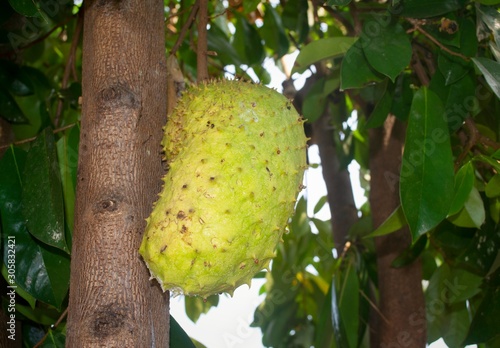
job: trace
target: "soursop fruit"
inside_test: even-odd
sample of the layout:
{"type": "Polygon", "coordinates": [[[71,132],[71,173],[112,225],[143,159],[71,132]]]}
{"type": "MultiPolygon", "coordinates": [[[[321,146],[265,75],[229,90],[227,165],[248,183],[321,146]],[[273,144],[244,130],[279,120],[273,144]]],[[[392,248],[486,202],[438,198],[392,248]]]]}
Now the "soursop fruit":
{"type": "Polygon", "coordinates": [[[157,279],[164,291],[171,290],[174,294],[197,295],[204,297],[223,292],[232,293],[235,288],[250,281],[257,272],[268,267],[294,208],[297,195],[301,188],[303,174],[306,167],[306,139],[303,128],[303,121],[289,101],[279,93],[263,86],[244,82],[223,80],[201,84],[185,93],[167,123],[162,143],[169,168],[164,178],[164,187],[147,222],[145,234],[139,251],[148,267],[153,278],[157,279]]]}

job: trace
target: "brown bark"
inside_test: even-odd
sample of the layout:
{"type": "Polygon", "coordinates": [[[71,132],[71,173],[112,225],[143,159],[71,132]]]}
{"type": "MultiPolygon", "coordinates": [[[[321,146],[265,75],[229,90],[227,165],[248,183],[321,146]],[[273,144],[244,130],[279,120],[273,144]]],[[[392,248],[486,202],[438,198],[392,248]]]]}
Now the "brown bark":
{"type": "MultiPolygon", "coordinates": [[[[392,268],[391,263],[404,250],[411,244],[409,229],[405,228],[397,232],[376,238],[379,298],[379,311],[374,311],[373,315],[377,316],[378,327],[374,335],[379,338],[377,344],[372,344],[371,348],[393,348],[406,347],[417,348],[426,346],[426,334],[425,305],[421,282],[421,263],[419,259],[404,268],[392,268]]],[[[399,205],[399,186],[386,178],[392,178],[399,175],[399,171],[404,140],[405,128],[403,124],[390,114],[383,127],[371,130],[370,137],[370,164],[371,180],[370,201],[374,228],[378,227],[399,205]]]]}
{"type": "Polygon", "coordinates": [[[160,189],[162,171],[160,142],[162,135],[162,127],[166,120],[166,72],[163,37],[164,29],[163,0],[125,0],[119,1],[86,0],[83,38],[83,67],[82,78],[83,96],[77,191],[72,257],[67,340],[67,347],[168,347],[169,333],[168,296],[162,292],[156,283],[149,281],[149,274],[138,253],[146,219],[160,189]]]}
{"type": "Polygon", "coordinates": [[[333,135],[333,130],[329,109],[327,106],[326,110],[320,118],[312,124],[314,142],[318,145],[322,168],[323,177],[327,188],[328,199],[331,215],[331,219],[333,238],[334,244],[339,255],[344,248],[349,230],[358,218],[349,173],[347,169],[341,167],[335,147],[333,135]]]}

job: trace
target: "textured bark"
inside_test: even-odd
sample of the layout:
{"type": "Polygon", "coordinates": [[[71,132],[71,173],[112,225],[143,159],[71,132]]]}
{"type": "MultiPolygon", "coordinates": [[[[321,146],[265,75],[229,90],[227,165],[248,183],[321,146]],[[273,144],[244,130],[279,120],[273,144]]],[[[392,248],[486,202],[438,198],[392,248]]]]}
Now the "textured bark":
{"type": "Polygon", "coordinates": [[[323,177],[326,184],[328,199],[331,215],[331,219],[333,238],[334,244],[339,255],[343,250],[349,230],[358,218],[352,188],[351,182],[348,170],[341,168],[334,142],[333,133],[329,109],[328,107],[321,117],[312,124],[313,130],[313,138],[319,149],[321,161],[323,177]]]}
{"type": "Polygon", "coordinates": [[[169,333],[168,295],[161,292],[157,283],[149,281],[149,274],[138,253],[145,223],[161,185],[162,168],[160,143],[162,135],[162,127],[166,121],[166,68],[164,52],[164,24],[163,1],[158,0],[84,1],[85,11],[83,42],[83,67],[82,78],[83,96],[76,207],[72,255],[67,342],[67,347],[168,347],[169,333]]]}
{"type": "MultiPolygon", "coordinates": [[[[396,269],[391,267],[392,261],[411,244],[409,229],[405,228],[396,232],[376,239],[379,295],[379,310],[371,314],[378,316],[378,327],[375,336],[379,337],[377,346],[372,344],[372,348],[395,348],[406,347],[417,348],[426,346],[426,334],[425,305],[421,282],[421,263],[419,259],[405,267],[396,269]]],[[[405,129],[403,124],[390,114],[383,127],[372,130],[370,134],[370,161],[371,183],[370,199],[374,228],[378,227],[399,205],[399,184],[392,182],[392,178],[399,175],[399,171],[404,140],[405,129]]]]}

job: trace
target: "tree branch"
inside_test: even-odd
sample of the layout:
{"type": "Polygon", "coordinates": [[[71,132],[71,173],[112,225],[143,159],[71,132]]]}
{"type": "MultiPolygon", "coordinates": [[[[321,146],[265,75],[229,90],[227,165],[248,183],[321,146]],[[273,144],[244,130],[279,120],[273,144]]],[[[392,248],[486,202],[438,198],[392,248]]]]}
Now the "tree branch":
{"type": "Polygon", "coordinates": [[[199,0],[195,0],[197,1],[193,4],[191,11],[187,20],[182,27],[175,44],[174,45],[170,53],[171,55],[175,55],[177,51],[182,43],[185,37],[188,30],[190,29],[193,22],[195,18],[199,8],[199,0]]]}
{"type": "Polygon", "coordinates": [[[208,0],[199,0],[198,26],[197,27],[198,31],[197,52],[197,79],[198,83],[205,80],[209,78],[208,70],[207,41],[207,35],[208,13],[208,0]]]}
{"type": "MultiPolygon", "coordinates": [[[[18,141],[5,145],[1,145],[0,148],[1,149],[7,148],[13,145],[15,145],[14,146],[23,144],[28,143],[32,141],[36,140],[37,137],[30,137],[32,138],[28,138],[18,141]]],[[[74,127],[77,123],[73,123],[57,129],[55,129],[53,130],[53,134],[57,134],[58,133],[74,127]]]]}

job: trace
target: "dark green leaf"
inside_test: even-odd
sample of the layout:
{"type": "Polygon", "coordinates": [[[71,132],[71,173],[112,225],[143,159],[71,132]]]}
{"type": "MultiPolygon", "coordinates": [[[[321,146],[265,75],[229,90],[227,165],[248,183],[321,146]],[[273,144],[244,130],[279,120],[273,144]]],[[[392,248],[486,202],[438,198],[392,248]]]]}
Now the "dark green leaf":
{"type": "Polygon", "coordinates": [[[64,198],[64,202],[65,222],[71,232],[73,230],[74,218],[75,191],[76,189],[76,176],[78,161],[79,130],[76,126],[61,137],[57,142],[57,154],[64,198]]]}
{"type": "Polygon", "coordinates": [[[332,6],[344,6],[348,5],[351,1],[352,0],[327,0],[327,5],[332,6]]]}
{"type": "Polygon", "coordinates": [[[304,47],[303,47],[297,57],[292,71],[293,73],[297,72],[302,73],[311,65],[325,59],[339,57],[346,53],[356,41],[358,38],[350,37],[331,37],[313,41],[304,47]]]}
{"type": "Polygon", "coordinates": [[[488,84],[491,88],[498,98],[500,98],[500,63],[493,61],[493,60],[481,57],[472,58],[472,59],[476,65],[483,74],[488,84]]]}
{"type": "Polygon", "coordinates": [[[32,17],[38,14],[39,10],[36,3],[39,1],[31,0],[9,0],[9,2],[13,9],[17,12],[24,16],[28,17],[32,17]]]}
{"type": "Polygon", "coordinates": [[[366,58],[362,48],[361,42],[358,39],[349,49],[345,54],[341,64],[341,89],[343,90],[353,88],[361,88],[371,83],[383,80],[383,75],[379,74],[369,63],[366,58]]]}
{"type": "MultiPolygon", "coordinates": [[[[54,248],[50,248],[34,239],[27,229],[21,199],[23,187],[22,176],[25,169],[26,153],[14,148],[10,148],[1,160],[0,165],[1,169],[0,174],[0,211],[2,218],[2,237],[15,239],[16,269],[16,283],[35,298],[59,308],[67,294],[69,283],[69,257],[64,253],[54,248]]],[[[7,254],[4,249],[4,259],[7,254]]]]}
{"type": "Polygon", "coordinates": [[[238,54],[238,53],[234,48],[229,42],[229,40],[222,30],[216,25],[212,25],[208,31],[207,36],[208,46],[209,50],[213,51],[217,53],[217,58],[220,59],[223,64],[233,64],[237,65],[241,64],[241,59],[238,54]]]}
{"type": "Polygon", "coordinates": [[[14,99],[10,94],[10,93],[3,89],[0,89],[0,116],[9,122],[19,124],[24,124],[28,123],[28,120],[14,99]]]}
{"type": "Polygon", "coordinates": [[[449,93],[446,98],[441,100],[446,100],[445,109],[445,113],[450,131],[454,132],[461,127],[465,118],[469,116],[473,117],[477,115],[480,110],[478,100],[476,96],[476,85],[475,76],[474,78],[470,72],[462,78],[449,86],[449,93]]]}
{"type": "Polygon", "coordinates": [[[308,14],[308,0],[290,0],[285,3],[283,11],[281,18],[285,27],[297,35],[296,41],[301,45],[307,38],[309,33],[308,14]]]}
{"type": "Polygon", "coordinates": [[[196,348],[191,339],[183,329],[178,323],[173,316],[170,316],[170,348],[196,348]]]}
{"type": "Polygon", "coordinates": [[[381,99],[377,103],[368,120],[365,126],[368,128],[374,128],[379,127],[384,124],[385,121],[391,110],[392,105],[393,101],[394,89],[394,84],[382,83],[380,87],[384,86],[385,91],[381,99]]]}
{"type": "Polygon", "coordinates": [[[20,68],[22,69],[17,70],[17,74],[13,78],[8,88],[11,93],[18,96],[25,96],[30,95],[34,93],[34,86],[32,82],[29,74],[29,70],[24,68],[20,68]]]}
{"type": "Polygon", "coordinates": [[[27,160],[24,172],[23,200],[24,214],[27,219],[27,226],[31,234],[41,241],[49,245],[60,249],[69,253],[65,238],[64,227],[64,208],[62,188],[56,149],[53,135],[50,129],[45,129],[37,138],[34,142],[28,153],[27,160]]]}
{"type": "Polygon", "coordinates": [[[280,17],[274,8],[269,4],[265,2],[265,14],[263,20],[264,23],[260,31],[263,38],[265,42],[267,47],[271,48],[276,56],[276,58],[280,58],[284,55],[288,53],[289,47],[289,42],[286,34],[284,30],[282,22],[280,17]]]}
{"type": "Polygon", "coordinates": [[[468,198],[474,184],[474,168],[471,162],[469,161],[458,170],[455,176],[454,185],[454,195],[453,200],[451,204],[449,214],[452,215],[456,213],[461,209],[468,198]]]}
{"type": "Polygon", "coordinates": [[[438,67],[440,71],[445,77],[445,84],[448,85],[452,84],[464,77],[468,72],[470,68],[469,64],[461,59],[451,55],[447,52],[441,51],[438,57],[438,67]]]}
{"type": "Polygon", "coordinates": [[[380,73],[388,77],[394,82],[396,78],[404,69],[409,64],[412,54],[412,48],[407,34],[403,27],[399,24],[393,24],[385,23],[386,19],[375,17],[375,21],[366,23],[360,40],[366,58],[372,67],[380,73]],[[377,35],[372,34],[370,24],[374,23],[378,24],[377,29],[377,35]]]}
{"type": "Polygon", "coordinates": [[[493,286],[492,287],[488,287],[484,298],[481,304],[475,314],[470,325],[469,331],[463,343],[464,345],[478,343],[483,343],[499,335],[498,324],[493,318],[500,318],[500,286],[493,286]]]}
{"type": "Polygon", "coordinates": [[[262,0],[248,0],[246,1],[242,1],[244,12],[246,14],[247,14],[254,11],[257,7],[261,1],[262,0]]]}
{"type": "Polygon", "coordinates": [[[40,348],[64,348],[65,346],[66,338],[65,327],[63,327],[64,331],[62,331],[59,327],[56,329],[51,329],[53,328],[48,329],[47,335],[45,340],[41,346],[40,344],[40,348]]]}
{"type": "Polygon", "coordinates": [[[391,267],[400,268],[405,266],[411,263],[418,258],[425,248],[427,244],[428,239],[426,234],[424,234],[413,244],[404,251],[397,257],[393,261],[391,264],[391,267]]]}
{"type": "Polygon", "coordinates": [[[234,12],[236,20],[235,26],[236,30],[234,36],[232,45],[238,54],[243,64],[252,65],[259,64],[264,60],[265,56],[264,48],[261,41],[259,34],[254,26],[250,24],[245,17],[237,12],[234,12]]]}
{"type": "Polygon", "coordinates": [[[441,100],[431,91],[423,87],[415,94],[410,113],[400,178],[400,187],[401,203],[414,240],[434,227],[448,215],[453,196],[454,169],[447,123],[442,117],[444,111],[441,100]]]}
{"type": "Polygon", "coordinates": [[[398,2],[398,4],[391,8],[391,12],[400,16],[415,18],[426,18],[439,16],[462,8],[466,2],[466,0],[448,0],[444,1],[440,0],[405,0],[398,2]]]}
{"type": "Polygon", "coordinates": [[[411,77],[409,74],[403,73],[397,77],[394,89],[392,105],[391,109],[391,113],[395,115],[399,119],[405,122],[408,120],[410,110],[414,94],[412,86],[411,77]]]}
{"type": "Polygon", "coordinates": [[[210,296],[205,300],[199,297],[185,297],[185,310],[188,317],[195,323],[196,323],[199,318],[201,314],[206,314],[213,307],[217,307],[219,300],[219,295],[214,295],[210,296]]]}

